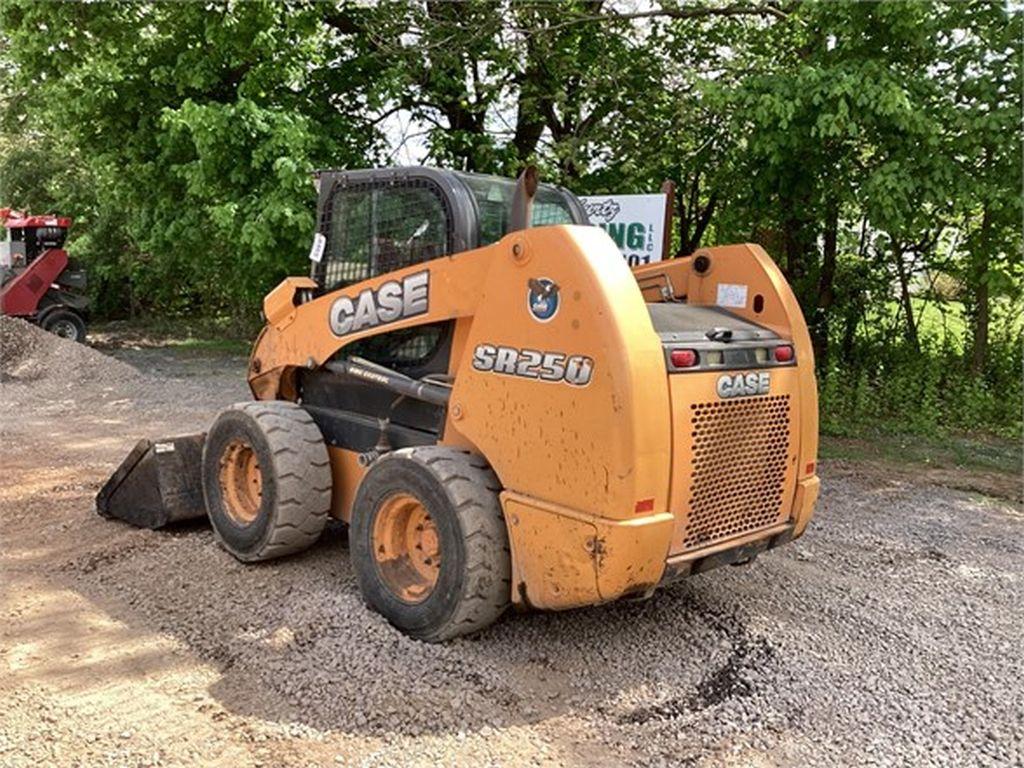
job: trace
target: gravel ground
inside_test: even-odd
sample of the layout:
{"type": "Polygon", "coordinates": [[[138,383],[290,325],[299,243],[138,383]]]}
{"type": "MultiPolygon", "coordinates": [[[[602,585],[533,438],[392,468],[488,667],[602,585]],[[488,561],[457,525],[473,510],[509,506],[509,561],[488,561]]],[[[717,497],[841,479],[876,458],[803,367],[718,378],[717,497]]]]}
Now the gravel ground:
{"type": "Polygon", "coordinates": [[[360,604],[343,528],[332,528],[310,552],[279,562],[244,567],[215,546],[210,530],[198,524],[163,532],[140,531],[96,516],[92,496],[136,438],[203,430],[220,406],[245,397],[244,360],[161,349],[117,351],[120,361],[55,339],[15,339],[34,332],[4,322],[0,327],[2,475],[0,512],[0,765],[472,765],[709,765],[1024,765],[1024,647],[1022,643],[1022,522],[1020,512],[1006,502],[868,472],[854,464],[826,463],[819,512],[807,536],[742,568],[720,569],[661,590],[651,600],[562,613],[510,615],[484,634],[443,645],[427,645],[405,638],[360,604]]]}

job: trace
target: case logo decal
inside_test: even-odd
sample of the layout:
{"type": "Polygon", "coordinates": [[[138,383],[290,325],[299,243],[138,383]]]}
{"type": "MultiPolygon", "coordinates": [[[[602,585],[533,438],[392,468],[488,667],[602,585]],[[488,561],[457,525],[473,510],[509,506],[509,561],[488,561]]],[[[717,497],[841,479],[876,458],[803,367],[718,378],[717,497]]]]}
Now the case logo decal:
{"type": "Polygon", "coordinates": [[[590,383],[594,367],[594,359],[581,355],[570,355],[560,352],[545,352],[529,349],[517,349],[512,347],[488,344],[480,344],[475,348],[472,365],[475,370],[549,382],[564,382],[574,386],[583,387],[590,383]]]}
{"type": "Polygon", "coordinates": [[[770,387],[770,375],[766,372],[752,373],[721,376],[717,381],[716,388],[719,397],[724,398],[768,394],[770,387]]]}
{"type": "Polygon", "coordinates": [[[334,301],[329,312],[329,323],[332,332],[338,337],[427,313],[429,306],[429,270],[405,276],[400,280],[391,280],[383,283],[376,289],[366,288],[355,297],[342,296],[334,301]]]}
{"type": "Polygon", "coordinates": [[[543,278],[529,278],[528,283],[528,289],[527,302],[530,313],[538,322],[548,322],[556,315],[560,305],[559,287],[553,280],[543,278]]]}

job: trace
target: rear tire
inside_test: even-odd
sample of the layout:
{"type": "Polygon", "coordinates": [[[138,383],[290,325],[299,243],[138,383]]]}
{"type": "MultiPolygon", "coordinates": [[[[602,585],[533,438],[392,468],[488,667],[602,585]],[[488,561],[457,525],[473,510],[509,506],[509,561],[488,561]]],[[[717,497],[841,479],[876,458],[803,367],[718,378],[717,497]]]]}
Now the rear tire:
{"type": "Polygon", "coordinates": [[[258,401],[233,405],[219,415],[207,435],[203,450],[202,468],[203,488],[208,515],[220,544],[240,561],[249,562],[271,559],[302,551],[315,543],[326,524],[331,506],[332,478],[327,450],[320,431],[307,412],[293,403],[280,401],[258,401]]]}
{"type": "Polygon", "coordinates": [[[73,310],[62,308],[53,310],[45,315],[40,324],[43,329],[63,338],[80,343],[84,343],[86,336],[86,324],[82,316],[73,310]]]}
{"type": "Polygon", "coordinates": [[[511,565],[507,530],[498,496],[502,486],[482,457],[447,447],[429,446],[397,450],[374,462],[360,485],[354,505],[350,538],[354,568],[365,602],[406,634],[434,643],[477,631],[498,620],[510,603],[511,565]],[[403,523],[409,525],[408,536],[400,530],[403,523]],[[401,552],[403,542],[411,542],[406,553],[401,552]]]}

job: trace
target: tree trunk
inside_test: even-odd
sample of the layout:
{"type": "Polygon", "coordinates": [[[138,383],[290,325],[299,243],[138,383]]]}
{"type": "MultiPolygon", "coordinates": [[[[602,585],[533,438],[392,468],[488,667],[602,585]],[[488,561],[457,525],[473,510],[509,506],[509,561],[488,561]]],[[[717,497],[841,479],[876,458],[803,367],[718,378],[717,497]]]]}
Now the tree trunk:
{"type": "Polygon", "coordinates": [[[531,118],[532,108],[525,104],[521,98],[517,113],[517,120],[512,144],[515,150],[519,166],[525,165],[534,153],[545,126],[544,121],[531,118]]]}
{"type": "Polygon", "coordinates": [[[855,299],[847,305],[843,318],[844,325],[841,346],[842,364],[846,367],[850,367],[854,361],[855,351],[856,330],[862,315],[860,305],[855,299]]]}
{"type": "Polygon", "coordinates": [[[838,233],[838,203],[834,200],[829,200],[826,205],[826,215],[823,242],[822,265],[819,273],[817,306],[812,331],[812,338],[816,359],[821,370],[827,370],[829,350],[829,317],[835,302],[834,283],[837,255],[838,233]]]}
{"type": "Polygon", "coordinates": [[[795,218],[789,217],[783,223],[783,229],[782,233],[785,258],[784,270],[787,278],[791,284],[803,276],[804,272],[804,265],[802,244],[799,235],[800,223],[795,218]]]}
{"type": "Polygon", "coordinates": [[[977,246],[972,249],[972,270],[971,279],[973,298],[973,314],[971,372],[976,376],[984,375],[988,354],[990,307],[987,274],[989,263],[989,240],[991,224],[989,207],[986,203],[983,209],[981,229],[977,246]]]}
{"type": "MultiPolygon", "coordinates": [[[[855,350],[857,328],[864,316],[863,298],[861,293],[855,288],[851,290],[849,286],[844,286],[843,294],[844,298],[842,303],[844,307],[843,318],[843,332],[841,344],[841,358],[844,366],[850,369],[856,369],[855,350]]],[[[862,262],[867,258],[868,238],[867,219],[862,217],[857,254],[858,260],[862,262]]]]}
{"type": "Polygon", "coordinates": [[[907,329],[907,337],[916,352],[920,352],[920,346],[918,334],[909,288],[909,278],[904,261],[904,246],[894,238],[891,238],[895,262],[900,285],[901,303],[905,318],[907,329]]]}
{"type": "MultiPolygon", "coordinates": [[[[813,318],[816,312],[817,302],[817,286],[808,280],[808,267],[817,256],[815,237],[816,227],[803,214],[791,214],[785,218],[782,224],[782,247],[785,258],[784,273],[798,299],[805,316],[813,318]]],[[[804,209],[805,203],[798,201],[790,201],[790,211],[804,209]]]]}
{"type": "Polygon", "coordinates": [[[521,74],[518,78],[518,89],[516,122],[512,144],[515,150],[519,168],[525,165],[534,153],[546,125],[544,115],[549,113],[553,108],[555,86],[551,83],[544,61],[544,54],[540,47],[537,36],[541,30],[535,26],[526,39],[526,52],[525,65],[521,74]]]}
{"type": "MultiPolygon", "coordinates": [[[[808,214],[812,207],[809,193],[805,190],[787,190],[782,192],[780,202],[783,215],[782,220],[782,243],[785,260],[783,270],[791,284],[801,282],[808,272],[809,255],[812,251],[816,251],[815,244],[818,223],[808,214]]],[[[816,301],[804,305],[805,311],[815,306],[816,301]]]]}
{"type": "MultiPolygon", "coordinates": [[[[466,83],[468,76],[474,73],[477,62],[468,52],[457,47],[429,48],[424,57],[424,66],[419,75],[419,84],[432,98],[447,121],[449,130],[463,140],[450,152],[464,171],[475,171],[480,169],[476,137],[483,137],[487,104],[466,83]]],[[[440,29],[451,29],[453,33],[460,34],[466,32],[466,24],[457,5],[431,0],[426,5],[427,17],[440,29]]]]}
{"type": "Polygon", "coordinates": [[[700,172],[696,171],[691,178],[688,191],[683,186],[679,187],[677,195],[677,206],[679,222],[680,247],[679,254],[684,255],[692,253],[700,246],[704,234],[709,224],[717,204],[717,192],[710,192],[706,205],[700,206],[700,172]]]}

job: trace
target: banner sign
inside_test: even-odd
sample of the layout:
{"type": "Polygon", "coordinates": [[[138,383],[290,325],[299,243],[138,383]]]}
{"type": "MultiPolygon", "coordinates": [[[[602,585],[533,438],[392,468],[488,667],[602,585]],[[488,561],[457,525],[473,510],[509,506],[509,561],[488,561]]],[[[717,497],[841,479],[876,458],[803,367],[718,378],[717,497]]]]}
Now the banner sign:
{"type": "Polygon", "coordinates": [[[609,234],[621,251],[630,267],[661,261],[664,257],[664,236],[666,205],[666,194],[584,196],[580,198],[592,224],[601,227],[609,234]]]}

